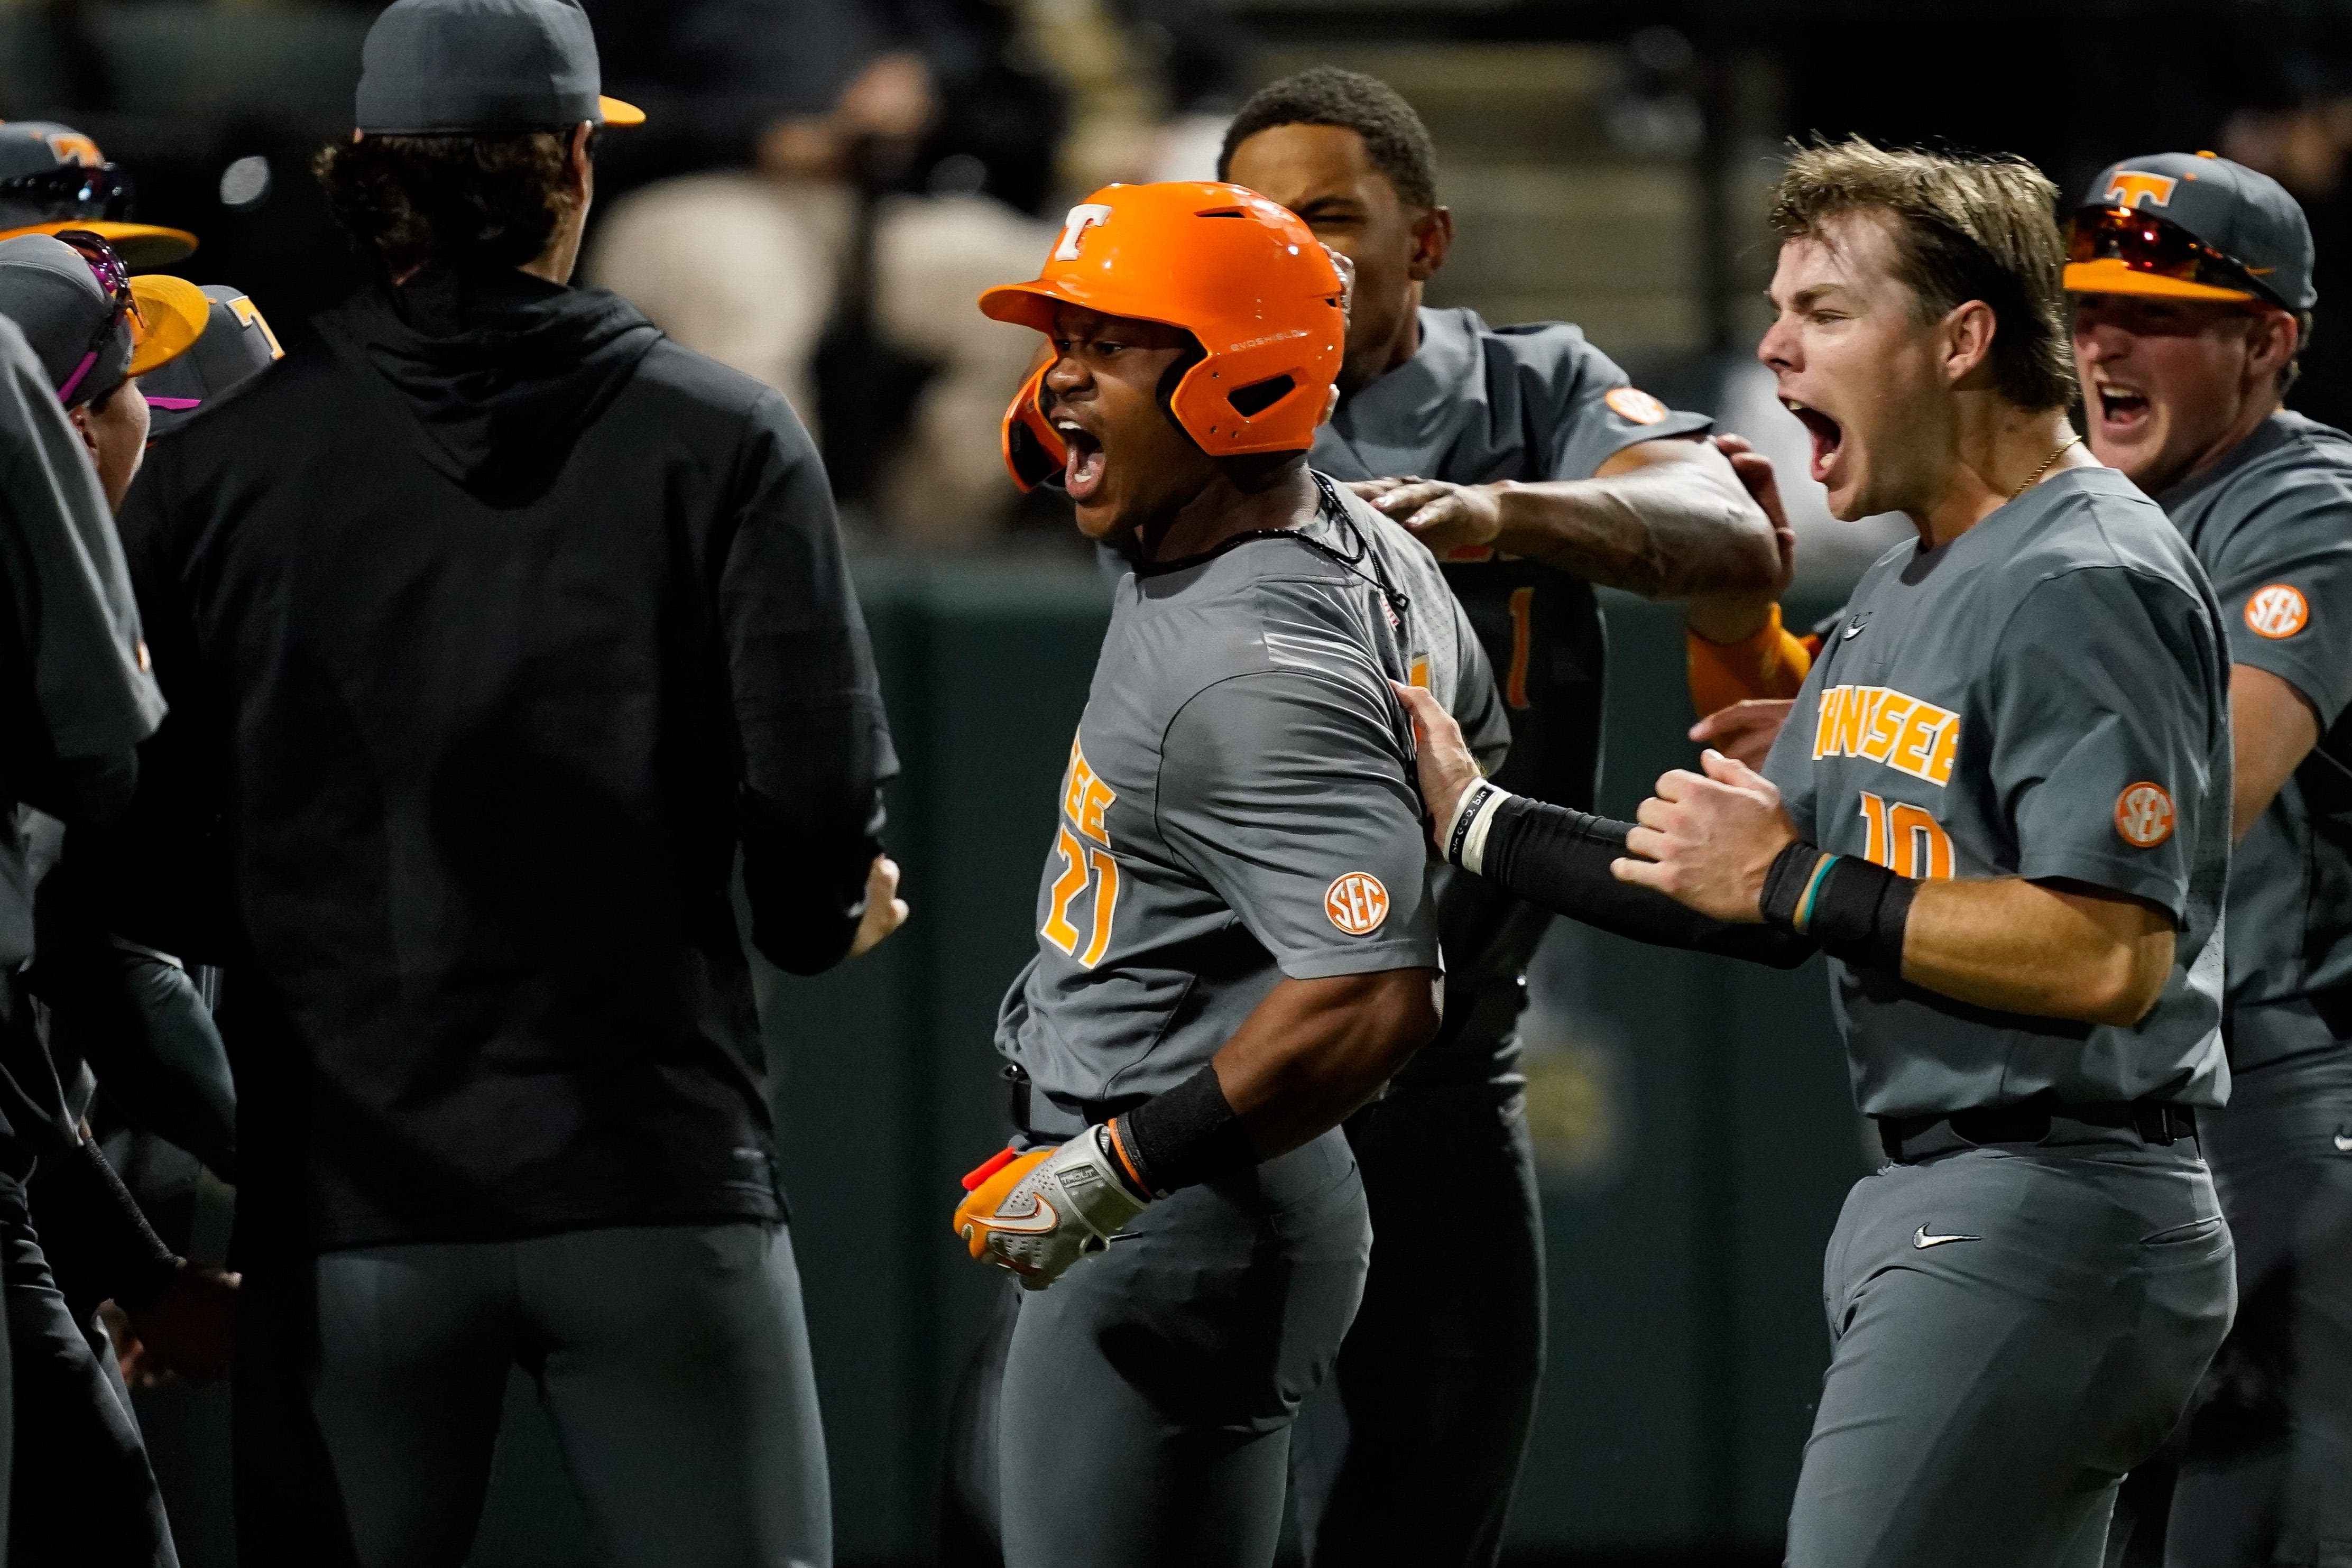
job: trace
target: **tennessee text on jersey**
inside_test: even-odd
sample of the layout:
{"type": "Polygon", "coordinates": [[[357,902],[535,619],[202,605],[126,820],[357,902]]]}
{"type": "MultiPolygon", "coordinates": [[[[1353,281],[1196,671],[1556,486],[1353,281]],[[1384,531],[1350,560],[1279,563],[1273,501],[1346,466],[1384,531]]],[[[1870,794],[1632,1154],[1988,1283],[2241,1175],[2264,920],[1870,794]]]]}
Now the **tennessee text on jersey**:
{"type": "Polygon", "coordinates": [[[1959,714],[1889,688],[1868,686],[1837,686],[1821,691],[1813,759],[1849,756],[1876,762],[1939,786],[1947,784],[1951,775],[1959,729],[1959,714]]]}

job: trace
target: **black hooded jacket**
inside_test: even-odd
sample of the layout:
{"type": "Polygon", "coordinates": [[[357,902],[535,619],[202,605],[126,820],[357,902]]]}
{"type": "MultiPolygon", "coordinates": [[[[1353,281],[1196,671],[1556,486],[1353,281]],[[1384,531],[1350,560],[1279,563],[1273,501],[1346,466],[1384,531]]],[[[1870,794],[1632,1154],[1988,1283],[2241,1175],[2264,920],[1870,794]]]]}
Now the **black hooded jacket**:
{"type": "Polygon", "coordinates": [[[227,1035],[240,1084],[241,1247],[304,1250],[396,1240],[495,1237],[586,1225],[780,1214],[751,988],[729,893],[740,846],[756,945],[783,968],[809,973],[839,961],[853,936],[895,759],[824,472],[805,430],[776,393],[672,343],[620,299],[507,272],[368,289],[320,319],[321,335],[154,445],[119,520],[170,718],[149,746],[115,878],[118,927],[168,951],[235,967],[227,1035]]]}

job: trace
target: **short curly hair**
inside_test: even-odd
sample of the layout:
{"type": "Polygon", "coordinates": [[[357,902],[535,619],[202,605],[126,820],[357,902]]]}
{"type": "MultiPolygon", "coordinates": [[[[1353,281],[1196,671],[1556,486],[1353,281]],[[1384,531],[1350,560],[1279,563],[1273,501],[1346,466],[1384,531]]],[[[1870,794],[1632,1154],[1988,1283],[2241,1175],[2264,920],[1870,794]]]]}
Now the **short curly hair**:
{"type": "Polygon", "coordinates": [[[1980,300],[1993,310],[1996,325],[1990,363],[1995,385],[2012,404],[2033,411],[2066,406],[2075,396],[2076,383],[2063,282],[2064,249],[2054,216],[2058,189],[2035,165],[2020,157],[1883,148],[1859,137],[1795,147],[1771,196],[1768,222],[1782,241],[1817,237],[1825,222],[1847,214],[1876,212],[1888,217],[1895,242],[1897,276],[1917,297],[1921,320],[1934,321],[1964,302],[1980,300]]]}
{"type": "Polygon", "coordinates": [[[1436,207],[1435,153],[1430,133],[1418,114],[1394,89],[1375,77],[1335,67],[1316,67],[1263,87],[1244,103],[1225,132],[1217,164],[1219,179],[1227,178],[1234,154],[1243,142],[1259,132],[1288,124],[1326,125],[1353,131],[1362,141],[1371,162],[1390,181],[1405,205],[1421,208],[1436,207]]]}

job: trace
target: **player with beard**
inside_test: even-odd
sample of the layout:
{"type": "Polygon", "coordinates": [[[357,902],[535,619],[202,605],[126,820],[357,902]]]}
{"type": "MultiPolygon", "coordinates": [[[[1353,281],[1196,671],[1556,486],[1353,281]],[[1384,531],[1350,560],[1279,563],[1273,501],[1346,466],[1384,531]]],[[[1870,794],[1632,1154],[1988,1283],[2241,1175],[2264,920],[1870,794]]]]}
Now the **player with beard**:
{"type": "Polygon", "coordinates": [[[1776,321],[1759,351],[1814,439],[1813,471],[1842,519],[1904,511],[1919,533],[1874,564],[1812,668],[1761,774],[1710,751],[1700,773],[1669,772],[1630,826],[1517,798],[1482,779],[1442,713],[1412,693],[1423,784],[1446,858],[1550,907],[1660,942],[1780,961],[1826,951],[1858,1106],[1874,1119],[1889,1163],[1850,1194],[1824,1264],[1832,1356],[1793,1502],[1787,1547],[1791,1568],[2086,1568],[2100,1562],[2117,1481],[2171,1430],[2231,1321],[2231,1241],[2197,1143],[2198,1121],[2229,1089],[2219,1027],[2231,764],[2225,636],[2218,605],[2181,537],[2126,479],[2084,455],[2064,415],[2074,389],[2061,310],[2061,251],[2048,182],[2023,163],[1890,152],[1855,141],[1799,152],[1774,193],[1776,321]]]}
{"type": "Polygon", "coordinates": [[[996,1037],[1016,1082],[1014,1146],[973,1173],[955,1225],[974,1256],[1005,1268],[1023,1287],[1002,1366],[993,1436],[1004,1562],[1017,1568],[1270,1564],[1283,1512],[1291,1420],[1336,1356],[1361,1291],[1371,1234],[1354,1159],[1339,1127],[1438,1029],[1438,923],[1404,716],[1388,684],[1410,679],[1462,717],[1491,762],[1508,734],[1484,654],[1426,550],[1307,465],[1307,451],[1333,403],[1346,329],[1338,267],[1291,213],[1234,184],[1110,186],[1073,210],[1039,279],[984,295],[985,311],[1050,333],[1055,356],[1024,386],[1008,416],[1008,458],[1024,483],[1060,474],[1082,532],[1129,560],[1061,792],[1059,828],[1040,883],[1037,954],[1007,994],[996,1037]]]}
{"type": "MultiPolygon", "coordinates": [[[[1784,580],[1770,526],[1706,437],[1706,417],[1667,409],[1565,321],[1491,328],[1471,310],[1426,308],[1422,295],[1453,242],[1452,215],[1438,201],[1432,140],[1417,113],[1384,81],[1320,67],[1260,89],[1226,132],[1220,174],[1285,205],[1358,268],[1338,412],[1318,433],[1311,460],[1431,544],[1503,688],[1513,739],[1502,782],[1517,793],[1589,811],[1599,782],[1606,641],[1595,586],[1695,602],[1689,615],[1719,645],[1779,636],[1773,595],[1784,580]]],[[[1534,1411],[1545,1342],[1541,1218],[1518,1060],[1526,968],[1551,918],[1481,879],[1445,877],[1439,896],[1449,995],[1444,1026],[1375,1105],[1348,1124],[1379,1235],[1365,1297],[1332,1382],[1303,1415],[1293,1466],[1303,1546],[1311,1563],[1488,1564],[1496,1561],[1534,1411]],[[1441,1228],[1459,1243],[1446,1269],[1427,1268],[1412,1238],[1441,1228]],[[1432,1157],[1446,1162],[1447,1183],[1426,1180],[1432,1157]]]]}

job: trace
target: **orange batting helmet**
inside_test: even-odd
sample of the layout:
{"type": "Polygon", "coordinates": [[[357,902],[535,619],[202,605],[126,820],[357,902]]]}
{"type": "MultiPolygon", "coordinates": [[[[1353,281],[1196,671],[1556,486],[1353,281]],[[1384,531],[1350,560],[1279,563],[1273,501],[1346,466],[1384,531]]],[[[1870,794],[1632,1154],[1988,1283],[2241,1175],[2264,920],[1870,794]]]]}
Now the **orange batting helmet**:
{"type": "MultiPolygon", "coordinates": [[[[1162,395],[1170,416],[1206,453],[1219,457],[1307,449],[1328,408],[1344,347],[1343,284],[1328,252],[1293,213],[1243,187],[1223,183],[1171,182],[1105,187],[1072,209],[1037,280],[990,289],[979,300],[987,316],[1050,332],[1057,303],[1173,326],[1192,333],[1202,350],[1162,395]]],[[[1025,381],[1006,415],[1003,451],[1016,483],[1029,490],[1059,468],[1064,446],[1045,415],[1041,399],[1048,363],[1025,381]]]]}

